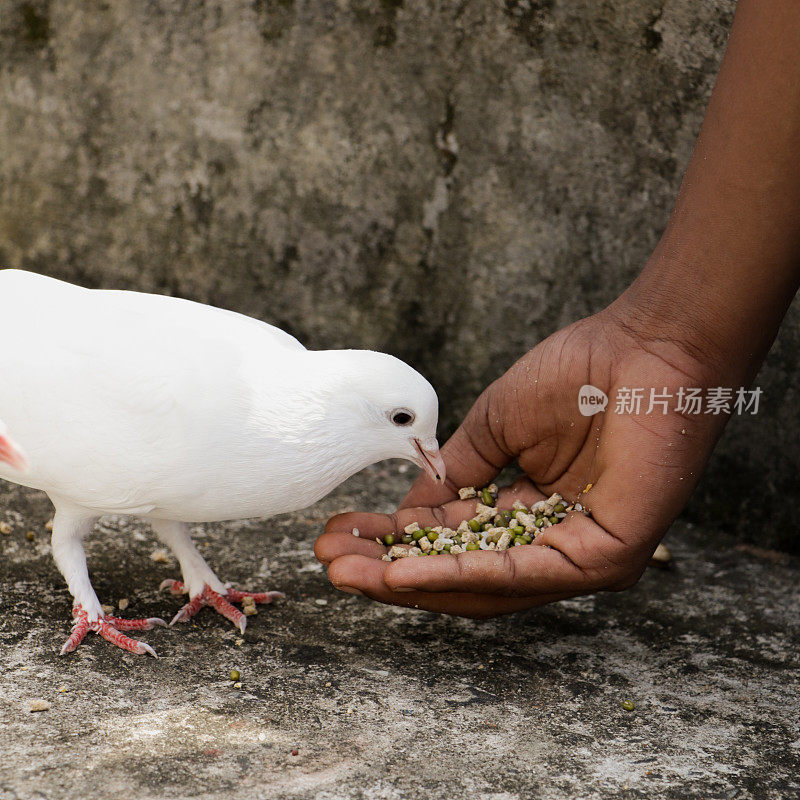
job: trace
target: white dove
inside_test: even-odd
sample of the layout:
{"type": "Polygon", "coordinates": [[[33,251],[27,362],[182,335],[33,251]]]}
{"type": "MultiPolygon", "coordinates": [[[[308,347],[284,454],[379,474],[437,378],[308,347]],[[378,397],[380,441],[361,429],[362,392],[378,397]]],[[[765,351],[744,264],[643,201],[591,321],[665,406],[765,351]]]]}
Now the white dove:
{"type": "Polygon", "coordinates": [[[125,620],[105,615],[90,582],[82,541],[104,513],[143,516],[179,560],[183,581],[165,581],[174,593],[188,592],[189,600],[172,621],[186,621],[204,605],[210,605],[245,631],[245,616],[231,604],[248,597],[267,603],[281,594],[236,592],[217,577],[190,540],[186,523],[269,516],[309,506],[360,469],[386,458],[407,458],[442,481],[446,474],[436,438],[438,402],[434,389],[420,374],[395,357],[376,352],[352,350],[309,351],[287,333],[253,318],[182,299],[127,291],[90,290],[26,271],[0,270],[0,413],[27,456],[7,437],[0,436],[0,478],[46,491],[55,507],[52,536],[52,554],[74,597],[74,628],[61,653],[73,651],[91,630],[130,652],[155,654],[149,645],[126,636],[120,631],[145,630],[164,623],[161,619],[125,620]]]}

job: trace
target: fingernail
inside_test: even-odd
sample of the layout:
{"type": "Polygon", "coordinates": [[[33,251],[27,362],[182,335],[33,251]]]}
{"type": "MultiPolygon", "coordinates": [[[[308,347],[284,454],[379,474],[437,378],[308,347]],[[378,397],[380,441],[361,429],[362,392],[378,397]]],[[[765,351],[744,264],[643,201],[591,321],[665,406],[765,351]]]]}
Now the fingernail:
{"type": "Polygon", "coordinates": [[[336,588],[343,592],[355,595],[363,595],[363,592],[356,588],[344,585],[336,586],[336,588]]]}
{"type": "Polygon", "coordinates": [[[410,592],[415,591],[413,588],[405,587],[398,587],[392,590],[395,592],[402,593],[406,593],[410,592]]]}

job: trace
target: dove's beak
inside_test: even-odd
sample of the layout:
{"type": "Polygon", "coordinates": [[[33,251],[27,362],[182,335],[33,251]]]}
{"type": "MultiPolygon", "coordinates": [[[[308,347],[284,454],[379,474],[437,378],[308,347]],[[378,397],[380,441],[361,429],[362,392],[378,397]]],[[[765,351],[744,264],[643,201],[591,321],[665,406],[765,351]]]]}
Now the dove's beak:
{"type": "Polygon", "coordinates": [[[10,437],[4,434],[0,433],[0,461],[7,463],[19,472],[23,472],[27,471],[27,460],[23,451],[10,437]]]}
{"type": "Polygon", "coordinates": [[[415,462],[435,480],[444,483],[446,478],[446,467],[444,461],[441,456],[438,443],[435,437],[424,442],[414,437],[413,442],[414,446],[419,455],[415,462]]]}

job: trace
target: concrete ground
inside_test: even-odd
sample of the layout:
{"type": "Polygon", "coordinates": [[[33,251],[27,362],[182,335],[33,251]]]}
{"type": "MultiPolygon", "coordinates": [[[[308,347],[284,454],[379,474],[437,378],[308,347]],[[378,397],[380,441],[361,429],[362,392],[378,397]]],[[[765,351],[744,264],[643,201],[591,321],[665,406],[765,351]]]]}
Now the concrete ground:
{"type": "MultiPolygon", "coordinates": [[[[0,537],[0,693],[0,798],[326,798],[484,798],[788,798],[800,796],[800,731],[798,709],[800,650],[800,559],[740,546],[724,534],[678,524],[666,539],[676,557],[672,571],[650,569],[632,591],[583,598],[503,619],[476,622],[381,606],[332,589],[311,548],[328,514],[350,508],[391,508],[411,478],[393,466],[366,470],[313,509],[273,520],[200,526],[196,540],[220,576],[244,588],[280,588],[288,599],[251,617],[243,644],[226,620],[204,610],[194,624],[141,635],[158,650],[158,660],[121,652],[92,634],[74,655],[57,657],[69,629],[70,597],[52,562],[44,526],[51,509],[44,495],[0,484],[0,518],[14,525],[11,533],[0,537]],[[49,700],[50,709],[32,714],[30,700],[49,700]],[[240,690],[227,678],[233,667],[242,673],[240,690]],[[635,711],[624,711],[623,700],[633,700],[635,711]]],[[[171,616],[180,601],[156,592],[159,582],[178,573],[175,563],[155,563],[149,556],[159,545],[137,520],[109,519],[86,546],[95,586],[103,603],[129,598],[128,615],[171,616]]]]}

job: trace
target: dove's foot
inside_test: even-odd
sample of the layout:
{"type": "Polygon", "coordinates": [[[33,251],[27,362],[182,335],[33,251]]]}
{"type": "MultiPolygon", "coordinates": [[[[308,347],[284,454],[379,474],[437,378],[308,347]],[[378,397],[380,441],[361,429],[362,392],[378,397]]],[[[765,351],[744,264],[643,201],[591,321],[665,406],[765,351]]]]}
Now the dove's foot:
{"type": "Polygon", "coordinates": [[[150,630],[157,626],[166,626],[166,622],[159,618],[125,619],[108,615],[104,615],[94,622],[89,622],[87,613],[79,604],[73,607],[72,614],[74,618],[73,631],[61,649],[60,655],[74,651],[81,643],[89,631],[95,632],[108,641],[120,648],[138,654],[148,654],[155,657],[156,653],[149,645],[124,635],[121,631],[139,631],[150,630]]]}
{"type": "MultiPolygon", "coordinates": [[[[203,606],[209,606],[229,620],[244,633],[246,626],[246,615],[237,609],[232,603],[241,601],[245,606],[270,603],[275,599],[284,597],[283,593],[274,591],[260,593],[240,591],[228,588],[224,595],[213,590],[206,584],[201,592],[190,599],[188,603],[184,605],[170,622],[170,626],[180,622],[188,622],[203,606]]],[[[167,579],[160,584],[160,589],[168,589],[171,593],[176,595],[186,593],[186,588],[181,581],[167,579]]]]}

